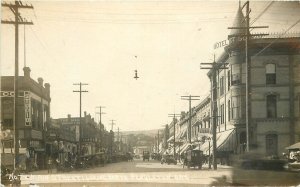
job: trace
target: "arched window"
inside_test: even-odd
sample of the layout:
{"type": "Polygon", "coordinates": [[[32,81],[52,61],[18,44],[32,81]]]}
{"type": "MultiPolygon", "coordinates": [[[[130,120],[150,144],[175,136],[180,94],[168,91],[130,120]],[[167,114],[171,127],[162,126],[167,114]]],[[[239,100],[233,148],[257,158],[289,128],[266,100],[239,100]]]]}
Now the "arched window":
{"type": "Polygon", "coordinates": [[[276,84],[276,65],[274,64],[267,64],[266,67],[266,84],[276,84]]]}
{"type": "Polygon", "coordinates": [[[268,95],[266,99],[267,114],[267,118],[276,118],[277,116],[277,96],[275,95],[268,95]]]}
{"type": "Polygon", "coordinates": [[[278,138],[277,134],[270,134],[266,135],[266,152],[267,156],[277,155],[278,149],[278,138]]]}

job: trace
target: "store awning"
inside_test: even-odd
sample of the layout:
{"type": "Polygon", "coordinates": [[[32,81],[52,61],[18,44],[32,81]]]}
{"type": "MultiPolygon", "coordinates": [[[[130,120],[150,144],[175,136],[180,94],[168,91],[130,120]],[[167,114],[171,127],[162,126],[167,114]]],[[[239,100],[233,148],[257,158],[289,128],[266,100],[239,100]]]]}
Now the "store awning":
{"type": "Polygon", "coordinates": [[[186,137],[187,127],[188,126],[184,126],[180,131],[181,131],[180,134],[180,138],[184,137],[185,135],[186,137]]]}
{"type": "MultiPolygon", "coordinates": [[[[234,134],[235,130],[234,129],[230,129],[225,131],[217,133],[217,138],[216,136],[217,142],[217,150],[220,151],[233,151],[234,149],[234,145],[236,140],[234,134]]],[[[204,153],[205,154],[209,154],[209,143],[207,140],[205,143],[200,146],[200,151],[201,149],[204,153]]],[[[210,145],[210,150],[212,153],[212,148],[213,144],[211,140],[210,145]]],[[[199,147],[198,148],[199,150],[199,147]]]]}
{"type": "Polygon", "coordinates": [[[299,142],[297,143],[296,143],[290,146],[286,147],[286,149],[300,149],[300,142],[299,142]]]}
{"type": "Polygon", "coordinates": [[[184,145],[180,147],[180,154],[184,152],[188,149],[191,144],[189,143],[185,143],[184,145]]]}
{"type": "Polygon", "coordinates": [[[173,143],[174,137],[175,136],[171,136],[167,141],[167,142],[171,142],[172,141],[173,143]]]}
{"type": "Polygon", "coordinates": [[[197,121],[191,126],[197,126],[201,125],[202,122],[201,121],[197,121]]]}

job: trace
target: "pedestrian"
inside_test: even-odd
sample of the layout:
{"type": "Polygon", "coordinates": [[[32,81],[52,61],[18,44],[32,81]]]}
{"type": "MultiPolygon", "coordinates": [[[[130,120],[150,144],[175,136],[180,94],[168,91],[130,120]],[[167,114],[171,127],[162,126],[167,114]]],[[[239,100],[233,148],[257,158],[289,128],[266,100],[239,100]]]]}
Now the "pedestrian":
{"type": "Polygon", "coordinates": [[[52,164],[52,159],[53,158],[49,157],[48,162],[48,173],[52,173],[52,166],[53,162],[52,164]]]}

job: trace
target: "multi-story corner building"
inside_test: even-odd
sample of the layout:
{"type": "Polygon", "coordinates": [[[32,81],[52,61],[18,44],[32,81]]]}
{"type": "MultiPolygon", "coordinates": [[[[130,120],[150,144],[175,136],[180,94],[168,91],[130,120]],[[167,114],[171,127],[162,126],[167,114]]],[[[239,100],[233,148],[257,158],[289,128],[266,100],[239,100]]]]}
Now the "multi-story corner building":
{"type": "MultiPolygon", "coordinates": [[[[184,152],[189,146],[194,149],[201,149],[207,156],[212,150],[212,126],[213,118],[217,118],[216,136],[217,142],[217,148],[216,157],[228,163],[231,155],[236,154],[242,154],[246,151],[247,139],[246,118],[248,114],[248,131],[250,151],[255,150],[256,152],[265,156],[280,156],[287,146],[300,140],[300,34],[286,35],[269,35],[261,37],[250,37],[250,41],[248,45],[249,66],[248,71],[248,92],[246,92],[246,72],[245,41],[244,37],[246,33],[245,29],[234,29],[228,36],[228,43],[223,52],[216,61],[217,65],[227,67],[227,69],[220,68],[216,73],[217,103],[217,113],[214,117],[212,102],[213,97],[210,96],[202,100],[197,106],[193,108],[190,119],[188,113],[179,119],[177,125],[180,131],[180,137],[184,140],[184,144],[180,148],[180,153],[184,152]],[[191,142],[192,146],[189,145],[189,119],[191,122],[191,142]],[[248,96],[248,105],[246,102],[246,96],[248,96]],[[248,107],[248,113],[246,111],[246,107],[248,107]]],[[[240,7],[233,24],[233,27],[241,28],[245,26],[244,17],[240,7]]],[[[212,70],[207,74],[213,86],[213,75],[212,70]]],[[[168,141],[171,142],[172,134],[168,141]]]]}
{"type": "MultiPolygon", "coordinates": [[[[254,149],[265,156],[278,155],[285,151],[285,147],[295,142],[300,140],[300,125],[299,121],[300,93],[300,35],[291,36],[279,35],[275,36],[271,35],[258,38],[250,37],[250,41],[248,46],[249,64],[248,68],[249,76],[249,91],[246,93],[246,75],[245,42],[243,37],[246,33],[245,29],[233,29],[228,37],[230,44],[224,48],[224,52],[218,59],[216,63],[221,64],[228,63],[227,69],[220,69],[217,73],[217,107],[218,111],[217,130],[220,136],[227,137],[227,142],[233,142],[228,145],[224,145],[222,149],[228,152],[241,153],[245,151],[247,141],[246,116],[246,106],[249,110],[248,116],[249,144],[250,150],[254,149]],[[246,103],[246,96],[248,96],[248,103],[246,103]]],[[[243,12],[239,9],[234,22],[233,27],[245,27],[243,12]]],[[[212,84],[213,77],[212,70],[208,74],[212,84]]]]}
{"type": "MultiPolygon", "coordinates": [[[[18,131],[19,148],[18,149],[19,153],[16,161],[17,163],[17,167],[21,167],[25,169],[30,166],[39,168],[41,169],[45,167],[45,143],[46,145],[45,136],[50,120],[50,104],[51,100],[50,95],[50,84],[48,83],[43,84],[43,79],[39,77],[37,82],[30,77],[30,67],[24,67],[24,76],[19,76],[18,81],[18,88],[19,90],[17,102],[17,111],[16,128],[18,131]]],[[[2,130],[9,129],[13,130],[14,112],[14,76],[1,76],[1,89],[0,93],[1,99],[1,126],[2,130]]],[[[9,165],[13,165],[13,148],[14,144],[13,140],[1,142],[3,146],[2,153],[2,163],[9,165]]]]}

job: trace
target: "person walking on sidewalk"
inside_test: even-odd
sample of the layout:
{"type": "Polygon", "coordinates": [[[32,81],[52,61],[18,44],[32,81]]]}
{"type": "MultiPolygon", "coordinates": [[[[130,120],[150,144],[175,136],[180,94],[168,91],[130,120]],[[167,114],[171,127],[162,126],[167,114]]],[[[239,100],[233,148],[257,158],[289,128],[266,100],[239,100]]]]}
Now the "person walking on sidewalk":
{"type": "Polygon", "coordinates": [[[53,163],[51,162],[53,162],[51,157],[49,157],[48,162],[48,173],[52,173],[52,167],[53,163]]]}

